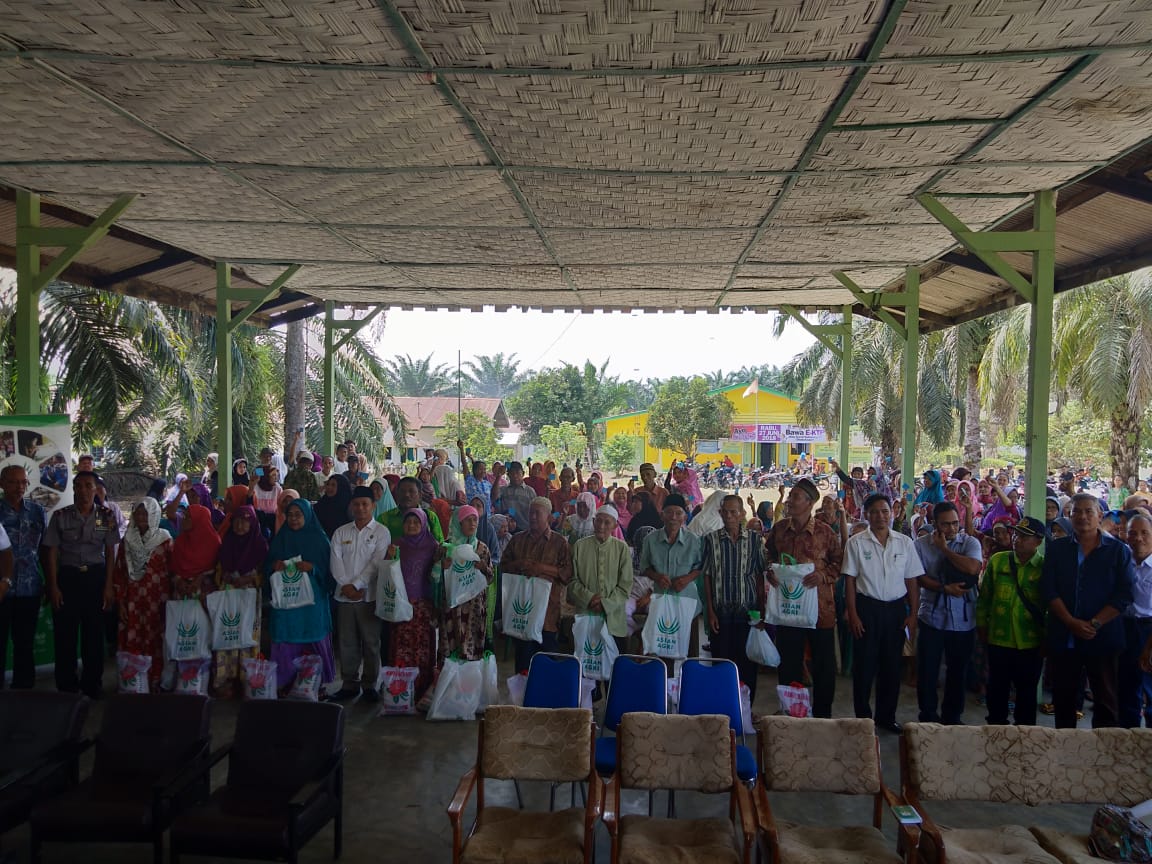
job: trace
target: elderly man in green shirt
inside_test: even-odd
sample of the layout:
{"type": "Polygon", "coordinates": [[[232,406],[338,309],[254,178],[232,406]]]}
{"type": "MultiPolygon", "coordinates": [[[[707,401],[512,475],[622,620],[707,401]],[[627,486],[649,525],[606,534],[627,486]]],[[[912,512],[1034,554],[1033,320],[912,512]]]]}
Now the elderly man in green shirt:
{"type": "Polygon", "coordinates": [[[613,536],[618,520],[618,513],[612,505],[603,505],[597,509],[593,522],[593,534],[576,541],[572,548],[574,577],[568,588],[569,599],[579,613],[591,612],[604,615],[608,630],[614,638],[620,653],[627,653],[628,631],[625,608],[634,580],[631,551],[627,543],[613,536]]]}
{"type": "Polygon", "coordinates": [[[698,536],[683,529],[686,520],[687,506],[685,499],[677,493],[672,493],[665,498],[662,510],[663,529],[649,534],[645,539],[641,550],[639,566],[641,574],[653,581],[656,590],[676,593],[683,597],[690,597],[696,601],[696,610],[692,625],[689,656],[699,656],[699,635],[696,620],[704,609],[701,601],[703,584],[701,540],[698,536]]]}
{"type": "Polygon", "coordinates": [[[976,615],[978,637],[987,644],[988,672],[987,693],[988,725],[1008,725],[1010,689],[1014,686],[1016,695],[1014,719],[1017,726],[1036,726],[1037,690],[1043,662],[1042,650],[1045,628],[1045,605],[1041,596],[1040,582],[1044,559],[1041,549],[1047,532],[1044,523],[1027,516],[1014,527],[1013,550],[997,553],[990,557],[980,586],[976,615]]]}

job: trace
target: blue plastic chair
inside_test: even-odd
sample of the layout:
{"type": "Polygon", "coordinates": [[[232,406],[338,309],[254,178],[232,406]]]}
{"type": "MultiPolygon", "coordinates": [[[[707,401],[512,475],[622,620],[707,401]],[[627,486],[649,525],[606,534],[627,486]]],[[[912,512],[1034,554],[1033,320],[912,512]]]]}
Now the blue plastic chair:
{"type": "MultiPolygon", "coordinates": [[[[581,664],[575,656],[548,652],[539,652],[531,657],[525,690],[523,707],[557,709],[579,707],[580,695],[581,664]]],[[[555,810],[555,796],[557,783],[552,783],[550,791],[550,810],[555,810]]],[[[521,790],[517,781],[515,786],[518,802],[522,808],[521,790]]],[[[574,807],[576,784],[572,785],[572,802],[574,807]]]]}
{"type": "Polygon", "coordinates": [[[667,713],[667,668],[660,658],[631,655],[620,655],[615,660],[609,685],[601,734],[596,743],[596,769],[601,776],[610,777],[616,770],[616,737],[603,737],[606,730],[615,733],[624,714],[634,712],[667,713]]]}
{"type": "Polygon", "coordinates": [[[738,669],[731,660],[691,658],[684,661],[680,673],[680,690],[679,713],[688,715],[721,714],[729,716],[730,726],[740,742],[736,748],[737,775],[743,783],[753,785],[759,772],[754,752],[746,746],[741,714],[738,669]]]}
{"type": "Polygon", "coordinates": [[[579,708],[581,665],[575,656],[556,653],[541,652],[534,655],[530,662],[525,690],[523,708],[579,708]]]}

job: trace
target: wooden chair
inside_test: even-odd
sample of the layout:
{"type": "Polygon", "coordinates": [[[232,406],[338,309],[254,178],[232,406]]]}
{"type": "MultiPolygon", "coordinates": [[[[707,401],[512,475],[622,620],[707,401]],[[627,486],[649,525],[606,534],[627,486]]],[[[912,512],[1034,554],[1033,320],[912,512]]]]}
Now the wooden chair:
{"type": "Polygon", "coordinates": [[[447,812],[453,831],[453,864],[496,864],[507,861],[529,861],[541,864],[590,864],[594,855],[594,830],[600,815],[600,785],[594,767],[594,722],[588,709],[551,709],[490,706],[480,722],[476,765],[463,775],[447,812]],[[485,805],[485,781],[490,779],[559,782],[588,782],[589,793],[586,805],[555,812],[539,812],[485,805]],[[469,830],[464,831],[464,811],[474,789],[476,793],[476,815],[469,830]]]}
{"type": "Polygon", "coordinates": [[[756,837],[755,813],[749,791],[738,778],[736,770],[735,739],[727,715],[665,715],[638,712],[624,714],[617,733],[617,767],[606,792],[604,818],[612,840],[612,864],[653,864],[672,861],[684,864],[750,864],[756,837]],[[729,795],[729,818],[666,819],[640,815],[621,815],[621,793],[622,789],[693,791],[729,795]]]}
{"type": "MultiPolygon", "coordinates": [[[[885,786],[882,778],[879,752],[873,721],[866,719],[835,719],[797,718],[775,715],[762,717],[759,737],[761,780],[755,791],[760,838],[771,864],[865,861],[875,864],[901,864],[901,857],[881,832],[884,807],[903,803],[899,797],[885,786]],[[840,826],[823,823],[808,825],[776,822],[769,802],[768,791],[831,793],[849,795],[869,795],[873,797],[872,826],[840,826]]],[[[903,842],[911,862],[916,845],[914,837],[912,843],[903,842]]]]}

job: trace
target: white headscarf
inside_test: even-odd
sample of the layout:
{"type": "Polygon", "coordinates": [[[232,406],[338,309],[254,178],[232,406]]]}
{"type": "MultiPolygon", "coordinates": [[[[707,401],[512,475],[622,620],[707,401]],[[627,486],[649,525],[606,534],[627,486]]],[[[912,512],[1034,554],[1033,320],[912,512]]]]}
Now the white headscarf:
{"type": "Polygon", "coordinates": [[[686,526],[686,530],[700,537],[724,527],[723,519],[719,512],[724,498],[728,493],[723,490],[716,490],[705,501],[700,510],[686,526]]]}
{"type": "Polygon", "coordinates": [[[577,512],[568,517],[567,523],[574,538],[579,539],[592,535],[594,531],[594,517],[597,510],[597,503],[595,497],[592,493],[584,492],[577,496],[577,501],[585,504],[588,510],[588,516],[582,519],[577,512]]]}
{"type": "Polygon", "coordinates": [[[458,499],[463,499],[464,491],[453,468],[446,464],[441,464],[433,470],[433,478],[439,497],[454,505],[458,503],[458,499]]]}
{"type": "Polygon", "coordinates": [[[172,538],[166,530],[158,528],[161,512],[159,503],[152,498],[146,497],[135,506],[145,508],[148,518],[148,529],[143,535],[133,523],[127,528],[124,538],[126,559],[129,578],[133,581],[140,581],[144,576],[148,561],[155,549],[172,538]]]}

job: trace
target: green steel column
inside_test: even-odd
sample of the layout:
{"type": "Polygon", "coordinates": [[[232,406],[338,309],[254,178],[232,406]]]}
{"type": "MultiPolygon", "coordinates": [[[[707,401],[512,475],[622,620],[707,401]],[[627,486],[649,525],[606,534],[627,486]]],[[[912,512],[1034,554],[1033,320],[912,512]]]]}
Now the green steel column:
{"type": "MultiPolygon", "coordinates": [[[[16,250],[17,292],[15,331],[16,400],[14,406],[16,414],[39,414],[41,410],[40,399],[40,376],[39,289],[36,285],[40,271],[40,250],[38,245],[18,239],[16,250]]],[[[40,199],[37,194],[17,190],[17,234],[25,233],[20,229],[38,229],[40,225],[40,199]]]]}
{"type": "Polygon", "coordinates": [[[920,285],[920,273],[917,267],[907,267],[906,271],[905,290],[906,297],[904,306],[905,318],[904,328],[905,332],[903,364],[903,417],[901,438],[903,451],[901,485],[907,489],[906,498],[910,495],[915,483],[915,464],[918,397],[918,356],[920,340],[919,313],[920,285]]]}
{"type": "Polygon", "coordinates": [[[1048,410],[1050,395],[1053,325],[1053,306],[1055,259],[1056,195],[1054,189],[1036,192],[1034,202],[1034,230],[1038,236],[1037,248],[1033,253],[1033,282],[1034,297],[1031,307],[1028,379],[1026,412],[1025,507],[1027,515],[1043,520],[1045,515],[1048,441],[1048,410]]]}
{"type": "Polygon", "coordinates": [[[849,449],[853,407],[853,383],[852,306],[846,303],[842,311],[842,326],[847,328],[841,337],[841,370],[842,374],[840,400],[839,435],[839,463],[844,471],[850,471],[849,449]]]}
{"type": "Polygon", "coordinates": [[[220,477],[230,476],[232,461],[232,377],[231,350],[232,346],[231,281],[230,265],[225,262],[217,262],[216,311],[216,320],[217,428],[217,448],[219,456],[220,477]]]}
{"type": "Polygon", "coordinates": [[[335,302],[326,300],[325,307],[324,350],[323,359],[323,396],[324,448],[322,452],[326,454],[335,454],[335,430],[334,407],[335,373],[334,365],[335,345],[334,333],[335,329],[335,302]]]}

